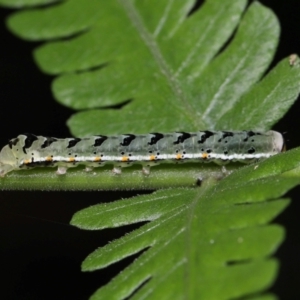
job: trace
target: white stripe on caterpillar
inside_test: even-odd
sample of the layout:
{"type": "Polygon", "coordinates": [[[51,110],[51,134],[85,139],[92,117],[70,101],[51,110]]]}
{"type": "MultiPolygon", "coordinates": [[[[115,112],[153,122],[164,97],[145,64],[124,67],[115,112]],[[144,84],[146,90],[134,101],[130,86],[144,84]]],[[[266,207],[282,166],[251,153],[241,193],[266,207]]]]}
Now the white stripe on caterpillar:
{"type": "Polygon", "coordinates": [[[137,163],[142,165],[144,174],[149,175],[149,167],[161,163],[196,162],[212,162],[223,165],[229,162],[241,162],[248,163],[269,157],[283,151],[284,145],[284,140],[281,134],[275,131],[259,132],[261,131],[201,131],[189,133],[185,132],[179,132],[163,134],[159,133],[153,133],[141,135],[126,134],[115,136],[107,136],[101,135],[84,138],[70,138],[62,139],[50,137],[36,136],[32,134],[23,134],[11,140],[0,152],[0,177],[11,171],[42,166],[58,166],[57,174],[65,174],[68,168],[81,164],[85,165],[87,170],[109,163],[114,165],[113,169],[117,174],[121,173],[121,168],[137,163]]]}

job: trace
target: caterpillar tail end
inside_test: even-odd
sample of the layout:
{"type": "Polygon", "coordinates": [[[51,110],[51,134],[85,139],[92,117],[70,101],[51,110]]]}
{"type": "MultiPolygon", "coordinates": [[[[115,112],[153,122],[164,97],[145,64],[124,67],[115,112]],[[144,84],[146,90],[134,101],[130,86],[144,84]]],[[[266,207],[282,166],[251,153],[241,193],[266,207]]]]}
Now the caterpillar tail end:
{"type": "Polygon", "coordinates": [[[7,173],[12,171],[18,169],[17,165],[16,164],[16,160],[14,156],[12,151],[8,145],[4,147],[3,147],[0,153],[0,177],[4,177],[7,173]]]}
{"type": "Polygon", "coordinates": [[[5,164],[0,162],[0,177],[5,177],[5,175],[9,172],[14,170],[16,168],[11,165],[7,164],[5,164]]]}

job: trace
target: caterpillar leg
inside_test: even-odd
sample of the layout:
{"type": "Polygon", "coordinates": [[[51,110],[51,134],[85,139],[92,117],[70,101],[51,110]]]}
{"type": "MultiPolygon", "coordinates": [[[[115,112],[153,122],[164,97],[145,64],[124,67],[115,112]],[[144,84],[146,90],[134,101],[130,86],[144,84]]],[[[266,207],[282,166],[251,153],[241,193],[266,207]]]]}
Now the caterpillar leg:
{"type": "Polygon", "coordinates": [[[122,172],[122,168],[128,167],[132,165],[132,162],[128,161],[123,161],[125,162],[120,162],[115,164],[112,170],[113,173],[117,175],[120,175],[122,172]]]}
{"type": "Polygon", "coordinates": [[[142,173],[147,176],[151,175],[150,174],[150,166],[143,166],[142,169],[142,173]]]}
{"type": "Polygon", "coordinates": [[[115,175],[119,175],[123,172],[122,171],[121,167],[119,167],[115,166],[116,167],[113,167],[112,171],[115,175]]]}
{"type": "Polygon", "coordinates": [[[58,175],[62,175],[66,174],[67,170],[67,168],[65,167],[59,166],[61,167],[58,167],[56,174],[58,175]]]}
{"type": "Polygon", "coordinates": [[[152,166],[156,166],[160,164],[157,160],[155,161],[148,161],[143,163],[142,166],[142,172],[145,176],[149,176],[150,174],[150,169],[152,166]]]}
{"type": "Polygon", "coordinates": [[[222,166],[222,173],[226,176],[230,175],[232,172],[231,170],[227,170],[225,166],[222,166]]]}

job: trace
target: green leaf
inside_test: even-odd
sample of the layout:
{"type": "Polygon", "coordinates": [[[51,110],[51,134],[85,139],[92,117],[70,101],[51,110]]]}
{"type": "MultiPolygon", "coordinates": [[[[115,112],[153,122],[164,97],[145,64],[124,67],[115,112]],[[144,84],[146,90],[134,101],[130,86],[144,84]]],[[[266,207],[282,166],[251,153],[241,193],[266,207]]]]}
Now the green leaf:
{"type": "Polygon", "coordinates": [[[291,105],[299,91],[299,70],[291,67],[286,59],[270,73],[260,84],[256,84],[267,69],[272,58],[278,41],[279,29],[278,23],[272,12],[257,2],[253,3],[243,15],[247,1],[229,1],[227,6],[223,0],[206,1],[198,11],[186,18],[195,1],[151,1],[97,1],[89,0],[85,1],[73,0],[49,8],[29,10],[13,15],[8,21],[8,25],[15,33],[24,38],[34,40],[73,36],[71,39],[46,43],[35,51],[35,57],[41,69],[50,74],[62,74],[53,82],[53,91],[58,101],[74,109],[86,110],[73,115],[69,120],[68,124],[73,134],[79,136],[94,134],[104,131],[108,134],[116,134],[122,132],[144,133],[150,131],[163,131],[211,129],[247,129],[252,128],[267,129],[277,121],[291,105]],[[121,110],[103,110],[99,107],[118,105],[130,100],[121,110]],[[232,39],[222,53],[217,54],[232,35],[232,39]],[[242,16],[242,21],[234,35],[234,31],[242,16]],[[259,115],[253,113],[257,109],[259,115]]]}
{"type": "Polygon", "coordinates": [[[221,117],[217,122],[216,128],[236,128],[235,123],[239,124],[240,128],[246,128],[250,121],[255,124],[255,128],[269,128],[275,124],[277,120],[281,119],[282,114],[287,112],[293,99],[297,98],[299,93],[299,87],[295,80],[300,81],[298,66],[292,67],[287,63],[287,59],[283,59],[259,84],[256,84],[236,102],[235,106],[221,117]],[[285,97],[283,97],[283,92],[284,90],[285,97]]]}
{"type": "Polygon", "coordinates": [[[277,267],[277,262],[268,258],[277,248],[284,236],[282,227],[275,225],[266,225],[284,209],[288,203],[287,199],[278,199],[300,182],[299,162],[300,148],[274,157],[255,166],[251,165],[241,169],[243,176],[238,176],[236,171],[216,185],[207,180],[201,189],[182,189],[162,190],[149,195],[89,207],[75,214],[70,223],[80,228],[93,230],[119,226],[146,221],[152,221],[121,238],[91,253],[82,264],[83,271],[90,271],[103,268],[134,254],[143,252],[135,261],[107,285],[101,288],[93,295],[92,299],[122,299],[135,293],[133,298],[166,299],[178,298],[203,299],[229,299],[263,291],[273,282],[277,267]],[[282,162],[286,159],[294,162],[287,167],[282,162]]]}
{"type": "MultiPolygon", "coordinates": [[[[208,178],[212,176],[217,180],[226,176],[221,167],[211,163],[207,166],[203,164],[200,166],[197,164],[186,164],[181,166],[164,164],[158,166],[152,169],[150,176],[145,176],[142,172],[141,167],[137,165],[123,170],[121,176],[118,176],[112,172],[111,165],[105,166],[101,168],[97,168],[91,172],[86,172],[80,167],[69,170],[66,176],[59,176],[55,173],[54,168],[26,170],[11,173],[0,179],[0,188],[3,190],[73,190],[130,190],[134,189],[147,190],[176,187],[197,187],[203,178],[208,178]]],[[[227,169],[228,172],[235,170],[241,164],[231,164],[227,169]]]]}
{"type": "MultiPolygon", "coordinates": [[[[279,120],[295,100],[300,90],[298,57],[292,64],[286,58],[262,79],[272,59],[278,42],[279,30],[277,19],[271,11],[255,1],[246,9],[247,1],[208,0],[195,12],[188,17],[195,1],[143,0],[97,0],[71,0],[45,8],[36,8],[14,14],[7,22],[10,29],[24,39],[39,41],[50,40],[35,50],[34,57],[43,72],[57,76],[52,86],[55,97],[62,104],[76,110],[83,110],[70,117],[68,124],[73,134],[79,136],[94,134],[118,134],[122,132],[142,133],[156,131],[215,129],[227,130],[258,129],[266,130],[279,120]],[[123,106],[117,110],[106,107],[123,106]]],[[[82,265],[83,270],[90,271],[105,267],[134,254],[144,252],[134,262],[107,285],[96,292],[92,298],[120,299],[133,294],[133,298],[156,298],[227,299],[252,295],[249,299],[276,299],[272,294],[261,295],[274,281],[278,264],[271,256],[282,241],[285,232],[279,225],[267,225],[288,205],[288,200],[281,197],[290,189],[299,184],[299,148],[262,162],[239,169],[223,180],[216,183],[221,171],[203,165],[207,178],[200,189],[171,189],[158,191],[153,194],[88,208],[76,214],[71,223],[83,229],[100,229],[147,221],[147,224],[89,255],[82,265]]],[[[144,188],[192,186],[203,172],[175,166],[172,172],[162,173],[164,166],[157,172],[164,175],[137,178],[136,173],[130,174],[130,170],[121,178],[112,177],[107,170],[92,177],[79,170],[57,179],[50,171],[28,172],[33,177],[12,174],[0,182],[1,188],[27,187],[32,188],[101,189],[102,180],[97,186],[97,179],[103,178],[104,188],[138,188],[137,181],[144,188]]],[[[13,3],[36,4],[43,1],[19,1],[13,3]]]]}
{"type": "Polygon", "coordinates": [[[264,295],[259,295],[251,296],[244,299],[246,300],[278,300],[278,299],[275,295],[271,294],[266,294],[264,295]]]}
{"type": "Polygon", "coordinates": [[[14,8],[18,8],[27,6],[40,5],[50,4],[52,3],[59,2],[59,0],[0,0],[0,5],[9,7],[14,8]]]}

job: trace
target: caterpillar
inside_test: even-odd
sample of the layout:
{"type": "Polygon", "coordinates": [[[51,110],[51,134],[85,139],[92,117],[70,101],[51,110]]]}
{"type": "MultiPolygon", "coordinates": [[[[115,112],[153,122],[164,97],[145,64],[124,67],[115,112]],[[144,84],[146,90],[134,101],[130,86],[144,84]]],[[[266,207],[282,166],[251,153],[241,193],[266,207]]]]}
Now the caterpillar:
{"type": "Polygon", "coordinates": [[[68,168],[81,164],[86,166],[86,171],[90,171],[95,167],[100,167],[108,163],[113,165],[113,171],[116,175],[121,173],[121,168],[137,163],[142,165],[142,171],[147,176],[150,172],[150,167],[159,163],[200,162],[208,163],[212,162],[222,165],[231,162],[239,162],[248,163],[272,156],[284,150],[284,140],[281,134],[275,131],[212,131],[207,131],[194,132],[154,133],[137,135],[131,134],[126,134],[109,136],[99,135],[83,138],[68,138],[62,139],[51,137],[38,136],[31,134],[23,134],[9,141],[8,145],[4,146],[0,153],[0,177],[11,171],[45,166],[58,167],[57,174],[65,174],[68,168]]]}

